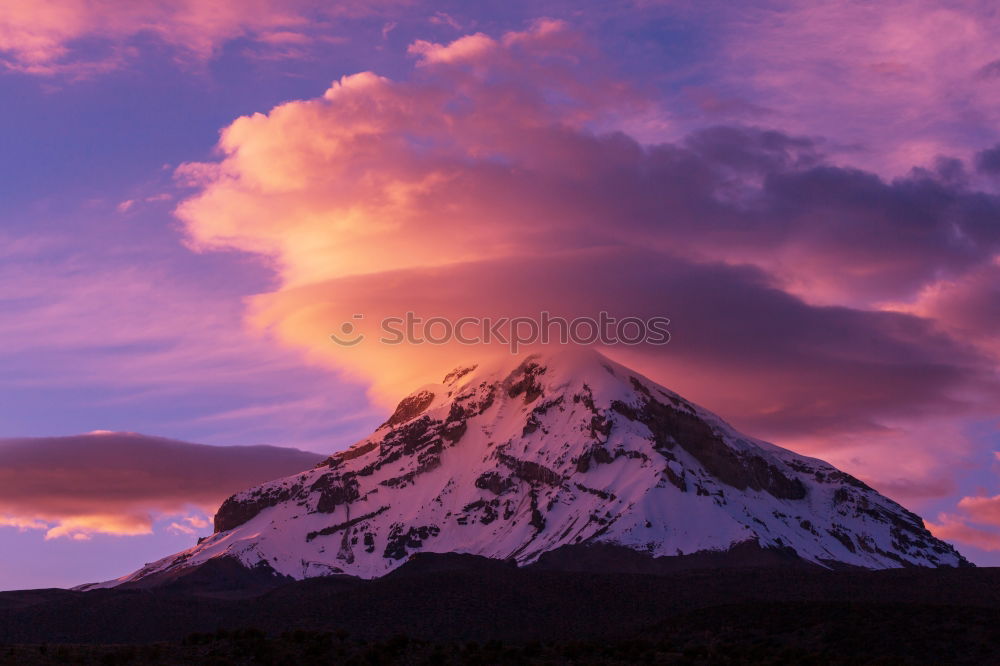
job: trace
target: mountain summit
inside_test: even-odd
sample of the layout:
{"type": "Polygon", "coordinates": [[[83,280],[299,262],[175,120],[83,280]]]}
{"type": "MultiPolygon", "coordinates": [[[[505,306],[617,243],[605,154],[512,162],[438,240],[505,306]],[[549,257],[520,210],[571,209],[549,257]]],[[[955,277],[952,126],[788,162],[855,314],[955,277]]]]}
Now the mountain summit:
{"type": "Polygon", "coordinates": [[[560,549],[622,547],[656,558],[752,548],[783,553],[796,561],[827,567],[963,566],[968,562],[949,545],[931,536],[920,518],[853,477],[825,463],[743,435],[716,416],[638,374],[588,349],[516,358],[492,367],[462,366],[404,398],[390,418],[370,436],[307,471],[240,492],[226,500],[215,515],[215,533],[192,548],[105,585],[133,584],[152,576],[174,575],[217,558],[236,559],[246,567],[299,579],[340,573],[370,578],[387,574],[418,552],[473,554],[528,565],[560,549]]]}

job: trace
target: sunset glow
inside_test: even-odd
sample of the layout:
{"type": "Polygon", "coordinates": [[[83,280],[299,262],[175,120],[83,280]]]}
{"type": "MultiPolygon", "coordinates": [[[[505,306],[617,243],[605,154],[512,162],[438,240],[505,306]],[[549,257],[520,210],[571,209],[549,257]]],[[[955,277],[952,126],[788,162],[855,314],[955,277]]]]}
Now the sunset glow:
{"type": "Polygon", "coordinates": [[[990,2],[720,2],[493,3],[141,0],[14,0],[0,5],[0,87],[3,91],[0,205],[0,552],[0,589],[68,585],[111,578],[210,534],[214,509],[236,490],[304,469],[369,434],[404,396],[458,366],[509,353],[504,344],[380,344],[378,326],[386,317],[566,317],[670,318],[670,344],[608,345],[600,352],[724,417],[740,430],[835,465],[924,516],[931,531],[978,564],[1000,566],[1000,49],[1000,14],[990,2]],[[329,338],[344,324],[365,341],[348,347],[329,338]],[[47,568],[56,557],[77,562],[58,577],[47,568]]]}

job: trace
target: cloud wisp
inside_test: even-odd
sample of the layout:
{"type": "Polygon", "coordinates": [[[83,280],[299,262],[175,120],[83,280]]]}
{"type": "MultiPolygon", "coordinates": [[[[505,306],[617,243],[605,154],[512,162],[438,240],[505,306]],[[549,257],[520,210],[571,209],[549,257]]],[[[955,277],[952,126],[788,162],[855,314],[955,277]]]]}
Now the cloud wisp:
{"type": "Polygon", "coordinates": [[[828,135],[841,145],[840,158],[862,164],[879,173],[894,176],[907,172],[913,164],[929,165],[941,154],[969,159],[987,143],[997,142],[1000,65],[993,38],[1000,26],[994,4],[986,0],[965,0],[943,3],[932,0],[890,0],[874,3],[852,0],[832,4],[807,0],[777,0],[750,4],[728,13],[719,41],[720,54],[712,82],[751,102],[767,105],[769,120],[793,132],[828,135]]]}
{"type": "Polygon", "coordinates": [[[342,18],[376,14],[389,6],[399,6],[406,3],[392,0],[369,2],[340,1],[331,3],[314,0],[135,0],[126,3],[113,0],[49,0],[43,3],[14,1],[0,5],[0,64],[11,70],[39,76],[65,75],[72,77],[84,77],[116,69],[136,57],[142,42],[166,46],[177,60],[203,61],[217,54],[222,47],[233,40],[245,39],[267,49],[271,57],[303,56],[301,47],[321,38],[331,38],[326,32],[327,22],[342,18]]]}

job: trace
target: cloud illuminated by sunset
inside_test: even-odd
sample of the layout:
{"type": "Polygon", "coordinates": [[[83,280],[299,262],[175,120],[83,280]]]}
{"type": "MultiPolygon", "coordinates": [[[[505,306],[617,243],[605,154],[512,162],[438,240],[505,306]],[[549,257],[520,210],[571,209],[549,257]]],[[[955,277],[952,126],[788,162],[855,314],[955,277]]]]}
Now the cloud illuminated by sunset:
{"type": "MultiPolygon", "coordinates": [[[[592,315],[601,308],[623,315],[670,316],[675,340],[665,348],[607,350],[760,434],[797,442],[801,448],[837,459],[864,437],[867,478],[918,496],[941,485],[931,480],[943,458],[939,441],[923,441],[918,432],[955,414],[986,415],[998,396],[995,348],[974,344],[994,331],[986,320],[955,329],[956,316],[938,321],[925,311],[891,312],[879,306],[889,299],[908,301],[991,270],[1000,242],[999,201],[954,179],[945,168],[919,170],[890,182],[873,173],[830,164],[822,141],[748,127],[712,127],[673,143],[644,145],[623,132],[598,131],[616,118],[626,125],[628,105],[606,106],[619,93],[637,110],[648,104],[635,89],[597,75],[584,82],[571,62],[593,56],[566,24],[547,22],[495,38],[475,34],[447,44],[415,43],[408,50],[417,57],[413,72],[400,82],[367,71],[344,77],[315,99],[285,103],[268,113],[239,118],[221,133],[221,162],[183,164],[177,175],[197,191],[176,209],[197,249],[236,248],[273,258],[283,284],[279,290],[253,299],[251,323],[372,385],[374,398],[390,405],[402,393],[478,353],[461,345],[341,348],[329,343],[328,333],[361,312],[371,338],[378,320],[412,310],[425,316],[531,316],[548,309],[565,316],[592,315]],[[894,468],[900,445],[911,449],[905,474],[894,468]],[[890,252],[882,240],[896,238],[890,252]]],[[[954,433],[948,451],[967,450],[963,434],[954,433]]]]}
{"type": "Polygon", "coordinates": [[[208,2],[197,0],[139,0],[124,3],[113,0],[52,0],[42,3],[4,3],[0,8],[0,54],[6,55],[1,61],[11,69],[37,75],[91,75],[119,67],[135,56],[137,37],[149,36],[174,50],[178,58],[208,59],[232,39],[245,38],[275,47],[307,43],[313,40],[310,28],[312,20],[367,14],[399,2],[345,2],[327,3],[314,0],[215,0],[208,2]],[[88,58],[80,43],[102,42],[104,54],[88,58]]]}
{"type": "Polygon", "coordinates": [[[321,457],[301,451],[275,447],[213,447],[127,433],[97,432],[75,437],[0,439],[0,525],[26,530],[44,530],[46,539],[63,538],[88,539],[95,534],[130,536],[151,533],[154,520],[167,516],[176,517],[176,528],[192,535],[195,528],[203,530],[209,525],[200,515],[212,515],[220,502],[233,492],[279,475],[293,473],[314,463],[321,457]]]}

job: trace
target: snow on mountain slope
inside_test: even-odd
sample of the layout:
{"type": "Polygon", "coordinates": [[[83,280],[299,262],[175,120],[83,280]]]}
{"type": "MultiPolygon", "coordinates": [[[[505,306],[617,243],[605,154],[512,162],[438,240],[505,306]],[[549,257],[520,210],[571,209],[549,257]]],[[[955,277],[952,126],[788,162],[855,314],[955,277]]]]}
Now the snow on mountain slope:
{"type": "Polygon", "coordinates": [[[825,463],[740,434],[716,416],[592,350],[569,350],[512,359],[498,366],[457,368],[439,384],[424,386],[404,399],[390,419],[370,436],[312,469],[238,493],[224,502],[215,518],[215,533],[194,547],[104,585],[116,585],[226,555],[297,579],[339,573],[375,578],[392,570],[417,551],[458,552],[531,563],[544,552],[569,544],[612,543],[660,557],[729,548],[741,542],[792,549],[804,560],[825,565],[841,563],[870,568],[964,565],[966,561],[949,545],[934,538],[916,516],[854,478],[825,463]]]}

